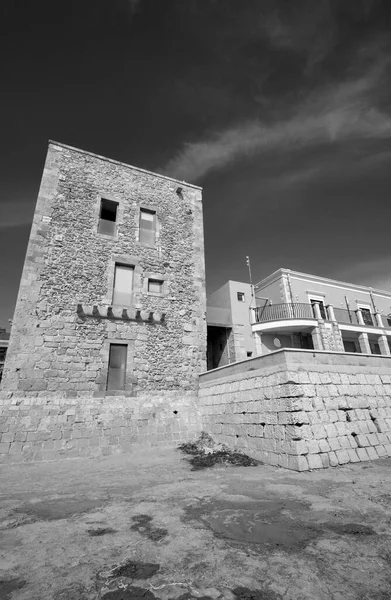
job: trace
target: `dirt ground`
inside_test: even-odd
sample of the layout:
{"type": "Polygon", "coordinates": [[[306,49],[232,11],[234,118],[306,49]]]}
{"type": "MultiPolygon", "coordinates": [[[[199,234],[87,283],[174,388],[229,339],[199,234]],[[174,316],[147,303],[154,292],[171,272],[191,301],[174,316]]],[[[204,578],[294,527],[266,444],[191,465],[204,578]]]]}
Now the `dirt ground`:
{"type": "Polygon", "coordinates": [[[267,466],[220,466],[192,472],[187,458],[177,450],[162,448],[102,459],[4,467],[0,476],[0,600],[139,600],[167,599],[278,600],[391,600],[391,459],[307,473],[290,472],[267,466]]]}

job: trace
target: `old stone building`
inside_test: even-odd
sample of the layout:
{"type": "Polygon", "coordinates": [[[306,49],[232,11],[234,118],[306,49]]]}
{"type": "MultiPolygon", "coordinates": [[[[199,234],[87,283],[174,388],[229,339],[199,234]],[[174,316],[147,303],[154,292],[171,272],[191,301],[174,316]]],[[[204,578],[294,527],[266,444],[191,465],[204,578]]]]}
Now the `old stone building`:
{"type": "MultiPolygon", "coordinates": [[[[192,402],[196,398],[199,374],[206,369],[205,284],[201,188],[54,142],[50,142],[36,208],[19,291],[2,383],[2,394],[38,399],[104,398],[103,404],[90,410],[109,412],[110,398],[129,398],[125,408],[141,412],[144,404],[179,410],[175,403],[192,402]],[[137,396],[137,403],[129,402],[137,396]]],[[[159,410],[150,409],[144,423],[159,420],[159,410]]],[[[82,410],[80,402],[76,402],[77,410],[82,410]]]]}

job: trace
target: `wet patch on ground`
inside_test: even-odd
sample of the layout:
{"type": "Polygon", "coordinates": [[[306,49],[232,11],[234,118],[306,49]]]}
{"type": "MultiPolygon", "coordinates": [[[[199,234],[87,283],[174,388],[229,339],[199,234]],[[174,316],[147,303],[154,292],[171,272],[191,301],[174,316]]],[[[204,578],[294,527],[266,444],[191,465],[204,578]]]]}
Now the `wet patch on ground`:
{"type": "Polygon", "coordinates": [[[109,578],[123,577],[135,579],[148,579],[154,576],[160,569],[160,565],[155,563],[147,563],[137,562],[130,560],[125,562],[111,570],[109,578]]]}
{"type": "Polygon", "coordinates": [[[153,594],[151,590],[135,586],[131,586],[125,589],[118,589],[109,591],[102,595],[102,600],[157,600],[155,595],[153,594]]]}
{"type": "Polygon", "coordinates": [[[153,541],[159,541],[165,538],[168,534],[168,530],[164,528],[158,528],[152,526],[152,517],[149,515],[142,514],[131,517],[134,523],[131,527],[131,530],[136,531],[145,537],[153,541]]]}
{"type": "Polygon", "coordinates": [[[0,596],[1,600],[10,600],[12,597],[14,591],[22,589],[26,584],[25,580],[15,578],[13,579],[3,580],[2,578],[0,581],[0,596]]]}
{"type": "Polygon", "coordinates": [[[282,597],[271,590],[260,590],[258,589],[252,590],[246,587],[237,586],[232,591],[237,600],[280,600],[282,597]]]}
{"type": "Polygon", "coordinates": [[[359,523],[337,523],[333,521],[314,521],[311,517],[311,512],[307,503],[298,501],[284,500],[268,500],[257,502],[245,502],[215,501],[203,502],[186,508],[182,517],[182,522],[197,521],[207,528],[213,531],[215,536],[226,539],[230,543],[252,545],[259,549],[266,548],[277,548],[287,552],[300,550],[321,536],[335,534],[346,536],[353,536],[357,539],[371,535],[377,535],[373,528],[359,523]]]}
{"type": "Polygon", "coordinates": [[[14,510],[14,514],[21,514],[35,517],[36,520],[47,521],[66,519],[76,514],[82,514],[93,510],[101,506],[105,501],[97,499],[81,498],[76,499],[70,498],[56,498],[58,499],[48,500],[26,504],[14,510]]]}
{"type": "Polygon", "coordinates": [[[111,528],[98,528],[94,529],[91,529],[87,530],[88,534],[92,537],[97,537],[110,534],[116,533],[118,531],[111,528]]]}
{"type": "Polygon", "coordinates": [[[375,531],[370,527],[362,524],[354,523],[337,524],[325,524],[325,528],[326,528],[330,531],[343,535],[364,536],[373,535],[377,535],[375,531]]]}

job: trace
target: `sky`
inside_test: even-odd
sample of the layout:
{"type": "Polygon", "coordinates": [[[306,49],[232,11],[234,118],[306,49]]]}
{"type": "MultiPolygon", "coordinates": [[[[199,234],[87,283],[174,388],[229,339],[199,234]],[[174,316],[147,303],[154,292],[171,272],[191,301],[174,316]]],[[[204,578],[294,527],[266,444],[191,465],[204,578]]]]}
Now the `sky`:
{"type": "Polygon", "coordinates": [[[69,145],[203,186],[207,289],[210,294],[228,279],[248,281],[246,255],[250,256],[254,283],[282,267],[391,291],[391,255],[390,234],[391,212],[391,3],[387,0],[63,0],[2,0],[0,10],[1,151],[0,206],[0,326],[7,326],[14,309],[33,214],[49,138],[69,145]]]}

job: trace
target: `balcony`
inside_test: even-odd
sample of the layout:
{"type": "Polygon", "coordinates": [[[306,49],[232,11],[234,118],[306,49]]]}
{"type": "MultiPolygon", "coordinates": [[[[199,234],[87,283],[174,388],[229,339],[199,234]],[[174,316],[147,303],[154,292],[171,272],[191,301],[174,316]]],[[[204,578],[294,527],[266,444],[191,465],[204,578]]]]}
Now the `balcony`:
{"type": "Polygon", "coordinates": [[[302,303],[286,303],[282,304],[269,305],[262,307],[257,307],[254,312],[255,323],[263,323],[273,321],[277,321],[295,319],[309,319],[313,320],[315,319],[312,307],[310,304],[302,303]]]}

